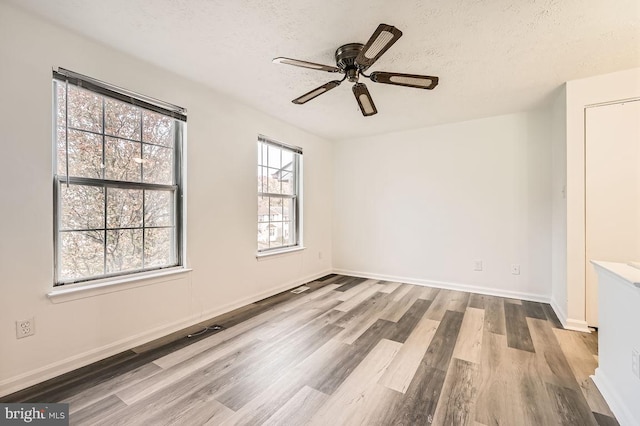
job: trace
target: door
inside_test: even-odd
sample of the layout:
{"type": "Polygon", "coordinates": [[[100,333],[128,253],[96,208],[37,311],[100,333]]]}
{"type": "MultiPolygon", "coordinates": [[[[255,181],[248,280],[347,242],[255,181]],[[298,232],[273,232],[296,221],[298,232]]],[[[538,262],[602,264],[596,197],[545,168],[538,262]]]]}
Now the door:
{"type": "Polygon", "coordinates": [[[626,102],[587,108],[585,123],[585,205],[586,227],[586,318],[589,326],[598,327],[598,286],[596,273],[589,260],[613,261],[617,262],[640,261],[640,101],[626,102]]]}

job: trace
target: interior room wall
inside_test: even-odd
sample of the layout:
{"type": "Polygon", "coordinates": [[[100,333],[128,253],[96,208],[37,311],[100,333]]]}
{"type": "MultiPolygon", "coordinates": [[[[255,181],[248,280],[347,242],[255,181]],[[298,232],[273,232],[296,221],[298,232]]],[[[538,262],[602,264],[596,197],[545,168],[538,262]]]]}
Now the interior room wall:
{"type": "Polygon", "coordinates": [[[565,309],[567,316],[566,327],[587,331],[585,304],[586,293],[585,284],[585,269],[592,266],[586,264],[585,250],[585,110],[587,106],[636,98],[640,98],[640,68],[623,71],[566,82],[566,114],[567,220],[567,305],[565,309]]]}
{"type": "Polygon", "coordinates": [[[0,107],[1,141],[0,169],[6,179],[0,190],[2,205],[0,212],[0,396],[48,378],[317,277],[331,271],[332,157],[332,144],[188,80],[121,53],[0,3],[0,79],[3,85],[0,107]],[[55,304],[47,295],[53,288],[52,92],[51,69],[60,66],[188,109],[187,178],[187,262],[192,271],[171,277],[147,280],[104,294],[89,294],[55,304]],[[257,137],[258,133],[304,148],[304,251],[256,261],[256,227],[257,214],[256,183],[257,137]],[[35,317],[35,336],[16,340],[15,320],[35,317]]]}
{"type": "Polygon", "coordinates": [[[551,137],[549,109],[534,111],[337,142],[334,148],[334,219],[333,236],[334,270],[343,273],[537,300],[548,301],[551,293],[551,137]],[[483,271],[473,271],[475,260],[482,260],[483,271]],[[520,275],[514,275],[510,269],[514,263],[520,266],[520,275]]]}

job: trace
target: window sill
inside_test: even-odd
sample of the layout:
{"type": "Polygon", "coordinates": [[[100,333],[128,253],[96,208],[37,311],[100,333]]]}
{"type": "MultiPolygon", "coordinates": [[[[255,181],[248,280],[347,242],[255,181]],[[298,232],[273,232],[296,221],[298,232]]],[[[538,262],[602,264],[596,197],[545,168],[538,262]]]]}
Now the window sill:
{"type": "Polygon", "coordinates": [[[258,252],[256,255],[256,259],[259,261],[268,258],[276,257],[281,255],[285,255],[305,250],[307,248],[299,245],[294,247],[289,247],[284,249],[268,251],[269,252],[258,252]]]}
{"type": "Polygon", "coordinates": [[[52,303],[61,303],[130,289],[180,279],[179,275],[190,273],[192,269],[181,267],[177,267],[160,271],[156,271],[120,277],[103,279],[89,283],[69,284],[61,286],[55,288],[47,294],[52,303]]]}

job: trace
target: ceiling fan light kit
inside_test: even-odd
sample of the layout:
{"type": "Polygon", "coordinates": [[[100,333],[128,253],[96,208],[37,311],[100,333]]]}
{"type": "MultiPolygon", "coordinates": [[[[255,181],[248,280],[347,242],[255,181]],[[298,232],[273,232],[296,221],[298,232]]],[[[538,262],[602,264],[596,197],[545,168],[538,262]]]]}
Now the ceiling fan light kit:
{"type": "Polygon", "coordinates": [[[366,44],[356,43],[350,43],[339,47],[335,52],[336,67],[284,57],[275,58],[273,62],[333,73],[344,73],[342,80],[333,80],[291,101],[296,104],[303,104],[338,86],[345,80],[354,83],[352,90],[362,113],[365,117],[377,114],[377,109],[365,84],[358,81],[360,76],[368,78],[374,82],[430,90],[434,89],[439,81],[438,77],[412,74],[407,74],[377,71],[366,76],[365,71],[371,66],[402,36],[402,32],[395,27],[385,24],[380,24],[366,44]]]}

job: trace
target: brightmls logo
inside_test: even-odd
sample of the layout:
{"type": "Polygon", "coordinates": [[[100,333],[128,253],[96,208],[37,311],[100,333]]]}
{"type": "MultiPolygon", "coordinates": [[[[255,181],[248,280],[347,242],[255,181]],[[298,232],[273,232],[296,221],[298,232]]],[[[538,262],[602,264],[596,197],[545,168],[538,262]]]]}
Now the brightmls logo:
{"type": "Polygon", "coordinates": [[[10,420],[22,420],[28,424],[34,420],[46,420],[46,410],[42,409],[38,410],[34,407],[25,410],[25,408],[21,407],[20,410],[10,410],[9,407],[5,407],[5,419],[10,420]]]}
{"type": "Polygon", "coordinates": [[[47,426],[51,425],[56,426],[69,425],[68,404],[24,403],[18,403],[14,404],[0,404],[0,426],[9,425],[23,425],[27,424],[47,426]]]}

